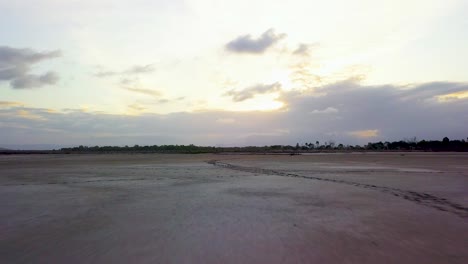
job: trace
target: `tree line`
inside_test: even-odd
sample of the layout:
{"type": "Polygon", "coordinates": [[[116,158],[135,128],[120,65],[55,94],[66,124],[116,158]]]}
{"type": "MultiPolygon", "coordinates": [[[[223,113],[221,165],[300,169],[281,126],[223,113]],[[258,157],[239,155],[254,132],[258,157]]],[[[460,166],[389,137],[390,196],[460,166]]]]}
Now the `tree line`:
{"type": "Polygon", "coordinates": [[[461,151],[465,152],[468,151],[468,139],[456,140],[451,140],[445,136],[442,141],[434,140],[421,140],[419,141],[415,138],[391,142],[370,142],[366,145],[349,145],[337,144],[333,139],[322,144],[318,141],[300,144],[298,142],[295,146],[289,145],[252,146],[240,147],[223,147],[186,145],[152,145],[142,146],[138,145],[130,146],[92,146],[94,147],[83,146],[64,148],[54,151],[62,153],[117,153],[121,152],[126,153],[223,153],[228,152],[277,153],[299,153],[316,152],[339,151],[461,151]]]}

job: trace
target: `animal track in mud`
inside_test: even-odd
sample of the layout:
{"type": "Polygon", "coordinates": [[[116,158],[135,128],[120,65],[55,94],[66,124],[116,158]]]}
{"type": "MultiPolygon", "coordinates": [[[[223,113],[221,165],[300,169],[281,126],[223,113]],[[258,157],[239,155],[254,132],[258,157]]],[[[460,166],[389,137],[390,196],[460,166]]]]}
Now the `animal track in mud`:
{"type": "Polygon", "coordinates": [[[450,201],[444,198],[442,198],[429,194],[420,192],[405,190],[397,188],[388,187],[362,183],[351,181],[335,179],[325,178],[314,176],[307,176],[283,172],[275,170],[255,167],[248,167],[235,165],[215,160],[211,160],[206,163],[219,167],[240,171],[252,173],[257,173],[269,175],[273,175],[287,177],[302,178],[350,185],[363,188],[375,190],[385,193],[388,193],[416,203],[422,205],[457,215],[464,218],[468,217],[468,208],[456,203],[450,201]]]}

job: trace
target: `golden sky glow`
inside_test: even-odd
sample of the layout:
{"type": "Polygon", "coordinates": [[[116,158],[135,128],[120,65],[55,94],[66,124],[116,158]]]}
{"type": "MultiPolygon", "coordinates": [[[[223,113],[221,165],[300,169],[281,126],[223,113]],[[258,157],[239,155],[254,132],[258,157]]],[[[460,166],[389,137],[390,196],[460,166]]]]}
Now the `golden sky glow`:
{"type": "Polygon", "coordinates": [[[458,92],[452,93],[439,96],[437,98],[442,101],[448,101],[452,100],[468,98],[468,91],[460,91],[458,92]]]}
{"type": "Polygon", "coordinates": [[[350,135],[361,138],[370,138],[377,137],[379,131],[377,130],[361,130],[359,131],[353,131],[349,133],[350,135]]]}

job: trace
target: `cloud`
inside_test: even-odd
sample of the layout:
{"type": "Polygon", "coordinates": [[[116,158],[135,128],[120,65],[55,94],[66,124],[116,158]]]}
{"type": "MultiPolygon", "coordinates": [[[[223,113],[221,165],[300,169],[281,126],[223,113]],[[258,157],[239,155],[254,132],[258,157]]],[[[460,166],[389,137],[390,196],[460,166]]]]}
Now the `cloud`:
{"type": "Polygon", "coordinates": [[[277,92],[281,90],[281,84],[277,82],[276,83],[268,84],[269,85],[262,84],[258,84],[239,91],[234,90],[234,89],[227,92],[223,95],[232,97],[232,101],[239,102],[244,101],[252,98],[259,94],[265,94],[270,93],[277,92]]]}
{"type": "Polygon", "coordinates": [[[279,111],[253,111],[233,112],[212,110],[164,114],[153,114],[143,110],[144,105],[130,105],[135,111],[135,115],[121,115],[75,110],[52,112],[46,109],[32,108],[10,103],[3,103],[6,107],[0,107],[0,130],[2,135],[0,145],[5,144],[120,145],[188,144],[209,145],[257,145],[290,144],[333,140],[338,143],[349,144],[365,144],[370,141],[394,141],[415,136],[420,139],[441,139],[446,136],[452,139],[462,139],[467,137],[468,125],[468,96],[447,101],[438,101],[438,96],[468,90],[468,83],[433,82],[415,85],[410,88],[396,85],[380,85],[368,86],[349,80],[312,89],[297,91],[282,91],[279,98],[288,107],[279,111]]]}
{"type": "Polygon", "coordinates": [[[309,88],[318,86],[323,85],[325,78],[315,73],[317,68],[317,67],[321,67],[317,60],[311,60],[310,48],[316,44],[311,45],[305,44],[300,44],[299,46],[293,53],[297,58],[297,63],[293,64],[289,67],[291,71],[290,77],[292,82],[302,88],[309,88]]]}
{"type": "Polygon", "coordinates": [[[4,46],[0,46],[0,81],[4,81],[8,82],[12,88],[17,89],[37,88],[42,86],[55,84],[59,79],[57,74],[52,71],[39,75],[30,73],[32,65],[47,60],[61,56],[61,51],[39,52],[29,49],[20,49],[4,46]]]}
{"type": "Polygon", "coordinates": [[[146,110],[147,108],[143,106],[143,105],[136,102],[130,105],[128,105],[128,108],[133,111],[136,112],[140,112],[146,110]]]}
{"type": "Polygon", "coordinates": [[[126,74],[133,74],[150,73],[155,71],[155,70],[154,66],[151,64],[146,64],[148,65],[134,66],[129,69],[123,72],[126,74]]]}
{"type": "MultiPolygon", "coordinates": [[[[148,64],[146,65],[136,65],[122,71],[100,71],[96,73],[94,73],[94,76],[100,78],[104,78],[108,77],[117,76],[136,75],[141,74],[151,73],[155,71],[155,68],[153,64],[148,64]]],[[[124,78],[123,80],[129,80],[125,78],[124,78]]]]}
{"type": "Polygon", "coordinates": [[[235,119],[231,118],[219,118],[215,121],[218,123],[225,124],[232,124],[236,122],[235,119]]]}
{"type": "Polygon", "coordinates": [[[313,114],[324,114],[337,113],[339,112],[338,109],[337,109],[333,107],[328,107],[322,110],[316,110],[318,109],[313,110],[310,112],[308,113],[313,114]]]}
{"type": "Polygon", "coordinates": [[[297,48],[297,49],[293,51],[293,55],[310,56],[310,45],[301,43],[297,48]]]}
{"type": "Polygon", "coordinates": [[[22,106],[23,104],[19,102],[9,101],[0,101],[0,107],[7,108],[11,107],[15,107],[22,106]]]}
{"type": "Polygon", "coordinates": [[[16,113],[18,117],[20,117],[26,119],[38,121],[39,120],[44,120],[46,119],[42,116],[34,113],[34,112],[22,109],[18,109],[16,113]]]}
{"type": "Polygon", "coordinates": [[[120,85],[124,87],[128,85],[134,85],[137,81],[136,79],[122,78],[119,82],[120,85]]]}
{"type": "MultiPolygon", "coordinates": [[[[452,96],[455,94],[462,94],[468,92],[468,88],[466,83],[461,83],[439,82],[430,82],[432,83],[427,83],[410,86],[409,88],[399,91],[399,95],[402,100],[413,100],[422,98],[449,97],[457,100],[459,96],[452,96]]],[[[458,99],[464,99],[462,97],[458,99]]]]}
{"type": "Polygon", "coordinates": [[[353,131],[349,132],[350,135],[354,137],[363,138],[370,138],[377,137],[378,135],[379,130],[375,129],[371,130],[363,130],[353,131]]]}
{"type": "MultiPolygon", "coordinates": [[[[184,97],[179,97],[168,99],[170,98],[163,98],[164,94],[161,92],[157,90],[143,88],[139,88],[136,83],[135,80],[125,79],[120,80],[121,88],[122,88],[131,92],[152,97],[155,100],[151,100],[151,102],[145,102],[147,103],[140,102],[140,104],[144,104],[148,105],[156,103],[163,104],[184,100],[186,98],[184,97]],[[128,85],[132,85],[133,86],[128,86],[128,85]]],[[[129,106],[130,109],[135,110],[137,109],[134,107],[129,106]]]]}
{"type": "Polygon", "coordinates": [[[59,78],[57,74],[53,72],[48,72],[42,75],[38,75],[28,74],[15,79],[11,82],[12,87],[19,89],[35,87],[40,87],[46,85],[50,85],[55,84],[58,80],[59,78]]]}
{"type": "Polygon", "coordinates": [[[259,54],[264,52],[287,35],[283,34],[275,34],[274,29],[269,29],[263,33],[260,37],[254,38],[250,35],[244,35],[240,36],[233,40],[229,42],[224,47],[229,51],[237,53],[246,53],[259,54]]]}
{"type": "Polygon", "coordinates": [[[359,139],[358,135],[374,135],[374,140],[399,140],[413,136],[429,139],[440,139],[446,136],[457,138],[466,138],[464,131],[468,131],[468,117],[465,113],[468,109],[468,98],[460,98],[446,102],[438,100],[437,96],[468,90],[468,83],[434,82],[415,85],[410,88],[396,85],[386,85],[364,86],[353,80],[348,80],[300,92],[294,92],[282,93],[279,99],[286,103],[288,110],[288,119],[280,120],[291,126],[295,126],[296,138],[306,138],[306,129],[310,136],[325,139],[327,133],[334,133],[336,141],[355,142],[359,139]],[[340,111],[332,115],[310,115],[299,123],[292,116],[304,117],[304,113],[327,108],[336,108],[340,111]],[[372,130],[378,130],[377,134],[371,134],[372,130]],[[354,135],[349,133],[354,131],[354,135]],[[355,131],[361,131],[361,134],[355,131]]]}
{"type": "Polygon", "coordinates": [[[163,99],[159,99],[157,102],[161,104],[169,103],[170,101],[170,100],[166,98],[161,98],[163,99]]]}
{"type": "Polygon", "coordinates": [[[451,93],[447,93],[447,94],[437,96],[438,100],[443,101],[457,100],[458,99],[468,98],[468,90],[464,91],[459,91],[451,93]]]}
{"type": "Polygon", "coordinates": [[[154,97],[158,97],[162,96],[162,93],[160,91],[148,89],[140,88],[133,88],[129,87],[124,89],[134,92],[139,93],[146,95],[149,95],[154,97]]]}
{"type": "MultiPolygon", "coordinates": [[[[160,104],[164,104],[169,103],[173,101],[178,101],[182,100],[181,97],[172,99],[167,98],[163,98],[163,94],[159,91],[150,89],[140,88],[124,87],[126,90],[137,93],[150,96],[157,100],[150,103],[145,103],[146,105],[150,104],[154,104],[153,102],[159,103],[160,104]]],[[[133,108],[133,110],[137,110],[134,104],[133,107],[129,106],[129,108],[133,108]]]]}
{"type": "Polygon", "coordinates": [[[101,71],[96,73],[95,72],[94,76],[99,78],[103,78],[113,76],[120,74],[120,73],[112,71],[101,71]]]}

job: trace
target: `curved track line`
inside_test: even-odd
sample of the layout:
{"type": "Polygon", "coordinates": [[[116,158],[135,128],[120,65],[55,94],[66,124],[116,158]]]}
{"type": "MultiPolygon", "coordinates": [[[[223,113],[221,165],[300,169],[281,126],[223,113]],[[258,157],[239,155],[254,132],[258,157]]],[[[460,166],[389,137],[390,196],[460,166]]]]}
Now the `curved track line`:
{"type": "Polygon", "coordinates": [[[216,160],[206,161],[208,163],[218,167],[221,167],[233,170],[254,173],[287,177],[302,178],[323,181],[344,184],[363,188],[375,190],[386,193],[417,203],[417,204],[427,206],[441,211],[445,211],[459,216],[466,219],[468,216],[468,208],[456,203],[450,201],[444,198],[442,198],[429,194],[420,192],[398,189],[400,188],[394,188],[362,183],[351,181],[325,178],[313,176],[307,176],[283,172],[275,170],[255,167],[250,167],[234,165],[216,160]]]}

